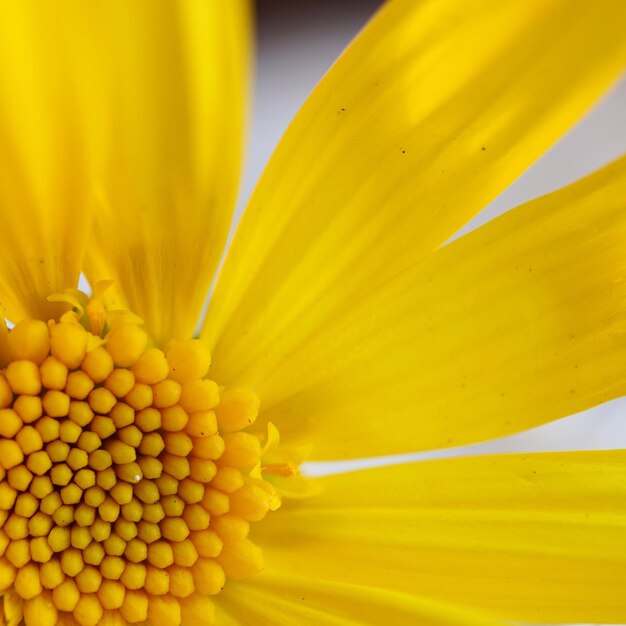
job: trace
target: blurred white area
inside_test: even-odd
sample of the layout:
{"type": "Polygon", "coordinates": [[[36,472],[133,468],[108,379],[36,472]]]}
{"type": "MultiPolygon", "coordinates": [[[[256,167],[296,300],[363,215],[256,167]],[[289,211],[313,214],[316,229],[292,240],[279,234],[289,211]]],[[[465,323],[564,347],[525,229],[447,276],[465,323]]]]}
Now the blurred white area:
{"type": "MultiPolygon", "coordinates": [[[[239,207],[241,211],[276,144],[303,102],[333,62],[375,10],[379,3],[365,0],[358,2],[260,2],[257,69],[247,162],[239,207]]],[[[460,232],[465,233],[514,206],[571,182],[626,152],[626,80],[624,80],[581,122],[533,167],[460,232]]],[[[496,452],[611,448],[626,447],[626,400],[621,399],[569,418],[504,439],[448,451],[388,458],[384,462],[462,454],[472,454],[496,452]]],[[[307,468],[310,473],[324,473],[381,463],[381,459],[347,464],[310,464],[307,468]]]]}
{"type": "Polygon", "coordinates": [[[257,61],[246,168],[241,193],[241,201],[248,198],[275,146],[302,104],[324,74],[381,3],[375,0],[367,0],[334,2],[325,0],[311,2],[259,1],[257,39],[257,61]]]}

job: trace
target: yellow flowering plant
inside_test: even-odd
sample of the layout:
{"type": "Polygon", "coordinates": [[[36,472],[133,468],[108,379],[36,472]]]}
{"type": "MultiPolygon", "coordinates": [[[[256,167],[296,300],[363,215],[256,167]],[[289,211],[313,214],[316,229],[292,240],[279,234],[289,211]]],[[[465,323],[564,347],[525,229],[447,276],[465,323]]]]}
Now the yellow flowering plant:
{"type": "Polygon", "coordinates": [[[626,66],[626,3],[616,0],[392,0],[381,9],[319,84],[291,125],[258,183],[221,268],[198,334],[194,332],[224,248],[232,216],[241,160],[251,26],[250,7],[244,0],[5,1],[0,22],[0,303],[9,326],[0,323],[0,624],[33,626],[204,625],[470,625],[626,621],[626,457],[623,450],[465,457],[382,467],[313,479],[300,475],[303,460],[336,460],[456,446],[503,436],[563,417],[625,394],[626,159],[620,159],[577,183],[524,205],[446,246],[446,241],[544,152],[609,88],[626,66]],[[76,289],[81,270],[93,286],[89,296],[76,289]]]}

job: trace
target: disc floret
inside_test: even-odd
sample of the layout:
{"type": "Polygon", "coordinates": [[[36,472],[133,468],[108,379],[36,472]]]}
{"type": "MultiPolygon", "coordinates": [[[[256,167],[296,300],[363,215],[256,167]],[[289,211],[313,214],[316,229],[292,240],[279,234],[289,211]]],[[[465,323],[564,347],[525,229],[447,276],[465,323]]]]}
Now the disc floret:
{"type": "Polygon", "coordinates": [[[247,430],[256,422],[259,398],[247,389],[223,389],[208,377],[210,353],[200,340],[171,341],[164,350],[152,346],[137,317],[124,312],[109,315],[98,298],[85,302],[72,295],[73,310],[56,321],[23,320],[7,334],[10,359],[0,377],[0,590],[28,625],[55,625],[62,613],[70,614],[82,626],[94,626],[108,615],[132,623],[146,622],[161,626],[177,625],[199,612],[207,618],[214,614],[210,596],[220,593],[227,579],[247,577],[263,568],[260,549],[248,539],[249,525],[279,505],[278,496],[261,474],[262,445],[260,436],[247,430]]]}

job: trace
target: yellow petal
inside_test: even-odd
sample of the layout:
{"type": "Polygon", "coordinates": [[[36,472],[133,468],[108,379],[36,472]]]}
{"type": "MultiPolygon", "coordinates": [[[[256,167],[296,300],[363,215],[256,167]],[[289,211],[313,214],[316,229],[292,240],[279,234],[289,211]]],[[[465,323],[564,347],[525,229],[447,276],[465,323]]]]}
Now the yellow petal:
{"type": "Polygon", "coordinates": [[[499,623],[453,607],[417,596],[392,592],[372,587],[333,582],[318,579],[295,576],[290,572],[268,572],[238,584],[229,582],[217,600],[218,612],[217,624],[224,626],[254,624],[260,626],[275,626],[280,623],[292,626],[308,626],[315,624],[326,626],[348,626],[392,624],[398,626],[492,626],[499,623]]]}
{"type": "Polygon", "coordinates": [[[266,170],[245,213],[220,276],[203,332],[214,350],[214,374],[224,381],[270,372],[274,362],[294,350],[330,320],[439,245],[516,178],[566,130],[608,86],[626,64],[625,2],[542,0],[507,2],[476,0],[401,0],[387,4],[326,76],[292,124],[266,170]]]}
{"type": "Polygon", "coordinates": [[[435,253],[403,273],[317,332],[290,354],[280,338],[269,355],[257,355],[253,339],[249,346],[258,358],[235,384],[256,387],[264,411],[257,422],[272,420],[286,445],[313,443],[312,458],[324,459],[363,456],[465,444],[508,434],[574,413],[626,393],[626,280],[626,162],[626,157],[576,184],[522,206],[435,253]]]}
{"type": "Polygon", "coordinates": [[[92,284],[101,279],[114,279],[127,305],[143,319],[154,337],[161,343],[173,337],[191,337],[225,242],[235,201],[241,157],[250,34],[248,1],[194,0],[159,3],[156,8],[151,0],[127,2],[103,2],[80,5],[81,17],[87,24],[88,36],[76,42],[76,54],[82,55],[81,77],[91,97],[89,148],[92,159],[89,174],[97,186],[99,204],[94,234],[87,254],[87,274],[92,284]]]}
{"type": "Polygon", "coordinates": [[[89,219],[86,182],[83,173],[85,157],[82,139],[84,128],[79,110],[77,91],[80,87],[75,70],[77,60],[67,45],[65,21],[71,22],[71,7],[61,13],[56,2],[23,1],[3,3],[0,24],[0,194],[0,308],[5,316],[16,322],[27,316],[48,317],[58,308],[46,301],[47,295],[78,283],[89,219]]]}
{"type": "Polygon", "coordinates": [[[333,476],[318,480],[324,491],[308,500],[291,500],[255,530],[254,539],[263,547],[268,569],[351,584],[378,586],[480,609],[500,619],[539,622],[626,622],[626,451],[595,452],[535,454],[448,459],[376,469],[333,476]]]}

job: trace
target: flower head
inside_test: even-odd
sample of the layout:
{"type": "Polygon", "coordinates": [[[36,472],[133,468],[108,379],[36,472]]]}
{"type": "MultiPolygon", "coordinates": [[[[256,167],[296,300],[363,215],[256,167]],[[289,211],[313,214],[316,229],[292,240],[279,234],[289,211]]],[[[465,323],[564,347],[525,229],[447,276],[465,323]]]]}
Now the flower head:
{"type": "Polygon", "coordinates": [[[0,25],[0,156],[0,302],[13,327],[0,324],[0,583],[3,620],[12,625],[221,624],[491,624],[504,621],[617,621],[625,617],[624,451],[463,458],[410,464],[308,480],[298,473],[302,459],[326,460],[446,447],[501,436],[568,415],[624,394],[625,316],[626,159],[621,159],[576,184],[520,207],[448,246],[444,242],[573,124],[626,66],[625,4],[618,2],[394,0],[381,10],[324,79],[294,121],[259,182],[221,271],[198,337],[193,336],[228,233],[240,160],[249,22],[246,2],[59,2],[6,3],[0,25]],[[94,286],[90,297],[75,289],[81,268],[94,286]]]}

